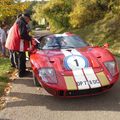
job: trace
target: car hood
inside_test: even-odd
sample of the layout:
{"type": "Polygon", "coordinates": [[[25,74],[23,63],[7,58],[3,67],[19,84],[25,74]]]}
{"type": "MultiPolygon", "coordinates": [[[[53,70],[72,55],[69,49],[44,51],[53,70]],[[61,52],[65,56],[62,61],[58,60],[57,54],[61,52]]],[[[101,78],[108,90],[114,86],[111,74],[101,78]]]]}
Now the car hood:
{"type": "Polygon", "coordinates": [[[40,67],[52,67],[57,71],[63,72],[67,71],[76,70],[88,67],[99,68],[101,67],[101,65],[97,58],[103,58],[100,56],[103,56],[97,53],[93,54],[95,53],[93,52],[95,48],[89,47],[85,47],[87,48],[70,49],[54,50],[50,50],[38,51],[37,54],[41,55],[39,56],[43,58],[38,58],[43,60],[43,62],[42,63],[38,62],[40,65],[40,67]]]}
{"type": "MultiPolygon", "coordinates": [[[[58,81],[57,87],[58,85],[60,90],[61,89],[73,90],[80,89],[78,90],[85,89],[95,88],[99,87],[109,85],[109,81],[108,79],[110,75],[106,75],[108,76],[106,78],[105,68],[103,64],[103,62],[108,60],[112,60],[114,59],[112,56],[106,49],[98,47],[87,47],[83,48],[71,49],[53,50],[42,50],[37,51],[34,57],[35,60],[37,64],[38,65],[34,64],[39,68],[44,68],[48,67],[55,69],[58,81]],[[76,87],[77,85],[77,89],[76,87]]],[[[57,85],[53,86],[56,87],[56,86],[57,85]]]]}

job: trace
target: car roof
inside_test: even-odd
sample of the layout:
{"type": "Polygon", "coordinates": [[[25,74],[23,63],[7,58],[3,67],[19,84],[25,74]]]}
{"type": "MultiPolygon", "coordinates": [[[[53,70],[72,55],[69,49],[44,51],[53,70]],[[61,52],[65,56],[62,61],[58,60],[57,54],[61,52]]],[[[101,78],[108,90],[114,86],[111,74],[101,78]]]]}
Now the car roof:
{"type": "Polygon", "coordinates": [[[65,33],[58,34],[54,34],[48,33],[40,35],[35,36],[35,38],[39,40],[43,38],[44,37],[56,37],[69,36],[74,36],[75,34],[69,32],[65,32],[65,33]]]}
{"type": "Polygon", "coordinates": [[[72,36],[76,35],[68,32],[60,34],[54,34],[48,35],[46,36],[55,37],[61,37],[64,36],[62,37],[67,36],[72,36]]]}

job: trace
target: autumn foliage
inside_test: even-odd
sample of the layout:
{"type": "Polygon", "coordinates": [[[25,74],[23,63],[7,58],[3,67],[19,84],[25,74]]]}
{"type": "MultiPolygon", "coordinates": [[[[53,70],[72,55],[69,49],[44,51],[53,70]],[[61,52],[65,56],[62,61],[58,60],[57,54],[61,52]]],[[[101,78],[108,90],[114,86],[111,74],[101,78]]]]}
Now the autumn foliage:
{"type": "Polygon", "coordinates": [[[71,31],[80,34],[80,36],[84,39],[85,39],[90,43],[99,45],[103,45],[105,43],[109,43],[111,48],[114,50],[115,50],[120,53],[120,6],[120,0],[49,0],[51,1],[46,4],[42,5],[38,4],[34,7],[34,15],[33,19],[37,21],[38,22],[43,16],[48,21],[51,27],[51,30],[55,32],[64,31],[71,31]]]}
{"type": "Polygon", "coordinates": [[[20,0],[0,0],[0,21],[1,21],[5,20],[3,21],[7,20],[5,21],[9,22],[15,18],[19,13],[21,13],[28,8],[29,4],[28,2],[20,2],[20,0]]]}

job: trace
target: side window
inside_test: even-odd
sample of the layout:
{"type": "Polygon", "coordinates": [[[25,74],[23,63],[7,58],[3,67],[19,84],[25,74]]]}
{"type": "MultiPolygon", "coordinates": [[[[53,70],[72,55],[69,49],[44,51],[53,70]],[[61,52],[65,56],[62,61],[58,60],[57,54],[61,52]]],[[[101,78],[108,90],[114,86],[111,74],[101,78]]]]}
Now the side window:
{"type": "Polygon", "coordinates": [[[52,41],[51,39],[47,37],[44,37],[40,39],[40,45],[42,49],[48,49],[49,47],[50,45],[51,47],[52,41]]]}
{"type": "Polygon", "coordinates": [[[52,46],[53,40],[51,38],[47,37],[45,38],[44,39],[45,43],[43,47],[43,49],[51,49],[51,44],[52,46]]]}
{"type": "Polygon", "coordinates": [[[46,43],[46,39],[44,38],[43,37],[40,41],[41,48],[43,48],[44,47],[46,43]]]}
{"type": "Polygon", "coordinates": [[[46,38],[46,44],[47,46],[51,46],[53,42],[54,41],[50,38],[46,38]]]}
{"type": "Polygon", "coordinates": [[[41,38],[40,41],[40,48],[43,49],[54,49],[59,48],[59,45],[56,38],[54,37],[43,37],[45,38],[41,38]]]}

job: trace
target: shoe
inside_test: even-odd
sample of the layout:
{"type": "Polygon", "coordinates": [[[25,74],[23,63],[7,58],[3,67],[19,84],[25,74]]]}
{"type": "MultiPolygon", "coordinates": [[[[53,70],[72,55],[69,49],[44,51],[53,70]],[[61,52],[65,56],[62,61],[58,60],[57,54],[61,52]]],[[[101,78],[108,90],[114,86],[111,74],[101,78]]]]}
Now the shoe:
{"type": "Polygon", "coordinates": [[[26,77],[32,72],[28,71],[24,71],[24,72],[19,73],[19,77],[26,77]]]}
{"type": "Polygon", "coordinates": [[[25,75],[26,77],[30,75],[32,73],[29,71],[25,71],[24,73],[24,77],[25,75]]]}
{"type": "Polygon", "coordinates": [[[26,77],[26,74],[24,73],[19,73],[19,77],[26,77]]]}

